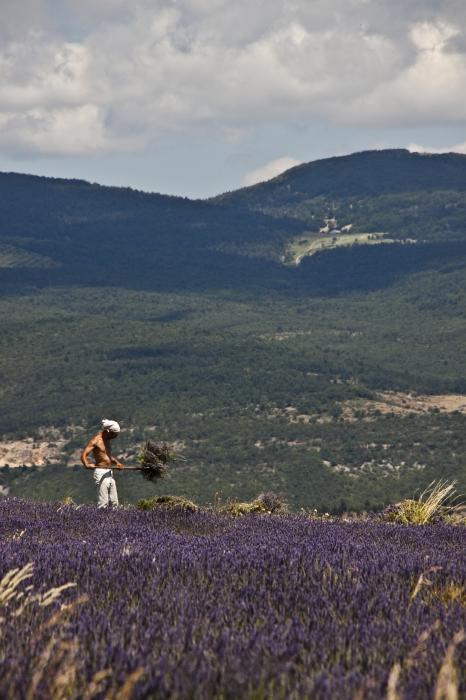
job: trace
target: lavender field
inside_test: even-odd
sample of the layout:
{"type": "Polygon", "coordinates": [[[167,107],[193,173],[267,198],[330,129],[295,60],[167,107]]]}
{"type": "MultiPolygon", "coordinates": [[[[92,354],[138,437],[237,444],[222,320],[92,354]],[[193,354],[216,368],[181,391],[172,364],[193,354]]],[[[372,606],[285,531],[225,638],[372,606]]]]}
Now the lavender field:
{"type": "Polygon", "coordinates": [[[0,587],[0,697],[5,699],[66,698],[146,698],[353,699],[450,698],[466,696],[466,684],[459,671],[466,661],[464,579],[466,566],[465,528],[442,524],[416,527],[369,522],[323,522],[300,515],[227,517],[205,512],[141,511],[129,507],[112,511],[11,500],[0,501],[0,578],[5,577],[0,587]]]}

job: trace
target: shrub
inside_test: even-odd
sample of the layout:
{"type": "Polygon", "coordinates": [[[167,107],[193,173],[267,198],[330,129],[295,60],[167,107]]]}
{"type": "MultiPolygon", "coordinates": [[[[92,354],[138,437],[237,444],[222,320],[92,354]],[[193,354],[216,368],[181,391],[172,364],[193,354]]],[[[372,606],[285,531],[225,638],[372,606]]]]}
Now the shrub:
{"type": "Polygon", "coordinates": [[[256,497],[253,501],[247,502],[240,502],[232,501],[227,503],[223,506],[222,511],[235,516],[239,516],[249,514],[282,514],[288,512],[288,506],[282,497],[272,492],[265,492],[256,497]]]}
{"type": "Polygon", "coordinates": [[[267,512],[272,513],[283,513],[288,511],[288,506],[286,502],[283,497],[272,492],[263,492],[255,499],[255,503],[260,504],[267,512]]]}
{"type": "Polygon", "coordinates": [[[397,504],[389,506],[382,512],[382,518],[386,521],[407,524],[421,525],[440,521],[451,520],[459,507],[458,505],[452,505],[452,498],[456,495],[455,482],[437,481],[439,482],[432,482],[421,494],[417,500],[413,499],[406,499],[397,504]]]}
{"type": "Polygon", "coordinates": [[[65,495],[62,500],[61,502],[63,505],[70,506],[75,506],[77,505],[72,496],[70,495],[65,495]]]}
{"type": "Polygon", "coordinates": [[[222,508],[222,512],[230,514],[234,516],[238,516],[245,515],[253,513],[265,513],[266,511],[261,506],[254,501],[250,502],[242,502],[230,501],[222,508]]]}
{"type": "Polygon", "coordinates": [[[157,508],[161,508],[169,510],[179,510],[191,512],[196,512],[200,509],[194,502],[182,496],[161,495],[159,496],[155,496],[149,499],[142,499],[137,502],[137,509],[145,511],[152,510],[157,508]]]}

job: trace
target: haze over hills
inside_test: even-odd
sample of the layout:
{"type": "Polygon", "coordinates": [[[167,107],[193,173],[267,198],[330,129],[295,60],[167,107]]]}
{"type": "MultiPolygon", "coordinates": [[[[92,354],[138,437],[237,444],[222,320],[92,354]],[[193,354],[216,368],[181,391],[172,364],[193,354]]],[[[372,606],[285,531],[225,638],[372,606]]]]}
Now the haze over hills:
{"type": "MultiPolygon", "coordinates": [[[[20,438],[32,436],[58,467],[0,470],[12,493],[55,497],[71,491],[76,499],[94,497],[88,474],[61,465],[76,463],[76,450],[103,414],[118,417],[126,429],[120,444],[130,463],[145,436],[154,434],[182,442],[189,462],[173,470],[171,479],[156,488],[208,501],[218,489],[228,496],[248,497],[266,489],[283,492],[295,507],[361,507],[394,500],[437,477],[455,477],[465,488],[463,395],[466,391],[464,345],[466,338],[466,157],[453,154],[426,156],[399,150],[360,153],[298,166],[270,181],[203,202],[87,183],[6,173],[0,174],[0,289],[2,409],[3,465],[20,438]]],[[[145,493],[146,486],[128,474],[120,478],[123,496],[129,500],[145,493]]]]}

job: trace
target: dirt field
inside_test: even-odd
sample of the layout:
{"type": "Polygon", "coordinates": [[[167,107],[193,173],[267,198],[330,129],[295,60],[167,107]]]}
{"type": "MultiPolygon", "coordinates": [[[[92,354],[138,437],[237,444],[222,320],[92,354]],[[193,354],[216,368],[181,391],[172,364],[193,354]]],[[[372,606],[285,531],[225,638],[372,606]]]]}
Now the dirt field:
{"type": "Polygon", "coordinates": [[[435,410],[445,413],[459,412],[466,415],[466,395],[460,394],[430,395],[421,395],[412,393],[392,392],[380,392],[377,400],[360,402],[346,402],[343,406],[343,417],[349,421],[357,420],[356,413],[363,412],[368,418],[377,411],[383,414],[392,413],[399,415],[422,414],[435,410]]]}

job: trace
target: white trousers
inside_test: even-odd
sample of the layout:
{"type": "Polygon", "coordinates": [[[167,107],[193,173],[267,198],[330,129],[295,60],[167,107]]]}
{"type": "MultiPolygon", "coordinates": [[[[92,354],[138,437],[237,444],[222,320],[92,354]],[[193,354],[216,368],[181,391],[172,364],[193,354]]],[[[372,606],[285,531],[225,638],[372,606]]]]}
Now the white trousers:
{"type": "Polygon", "coordinates": [[[113,471],[110,469],[96,468],[94,471],[94,478],[98,492],[98,508],[114,507],[118,506],[118,497],[115,479],[113,477],[113,471]]]}

